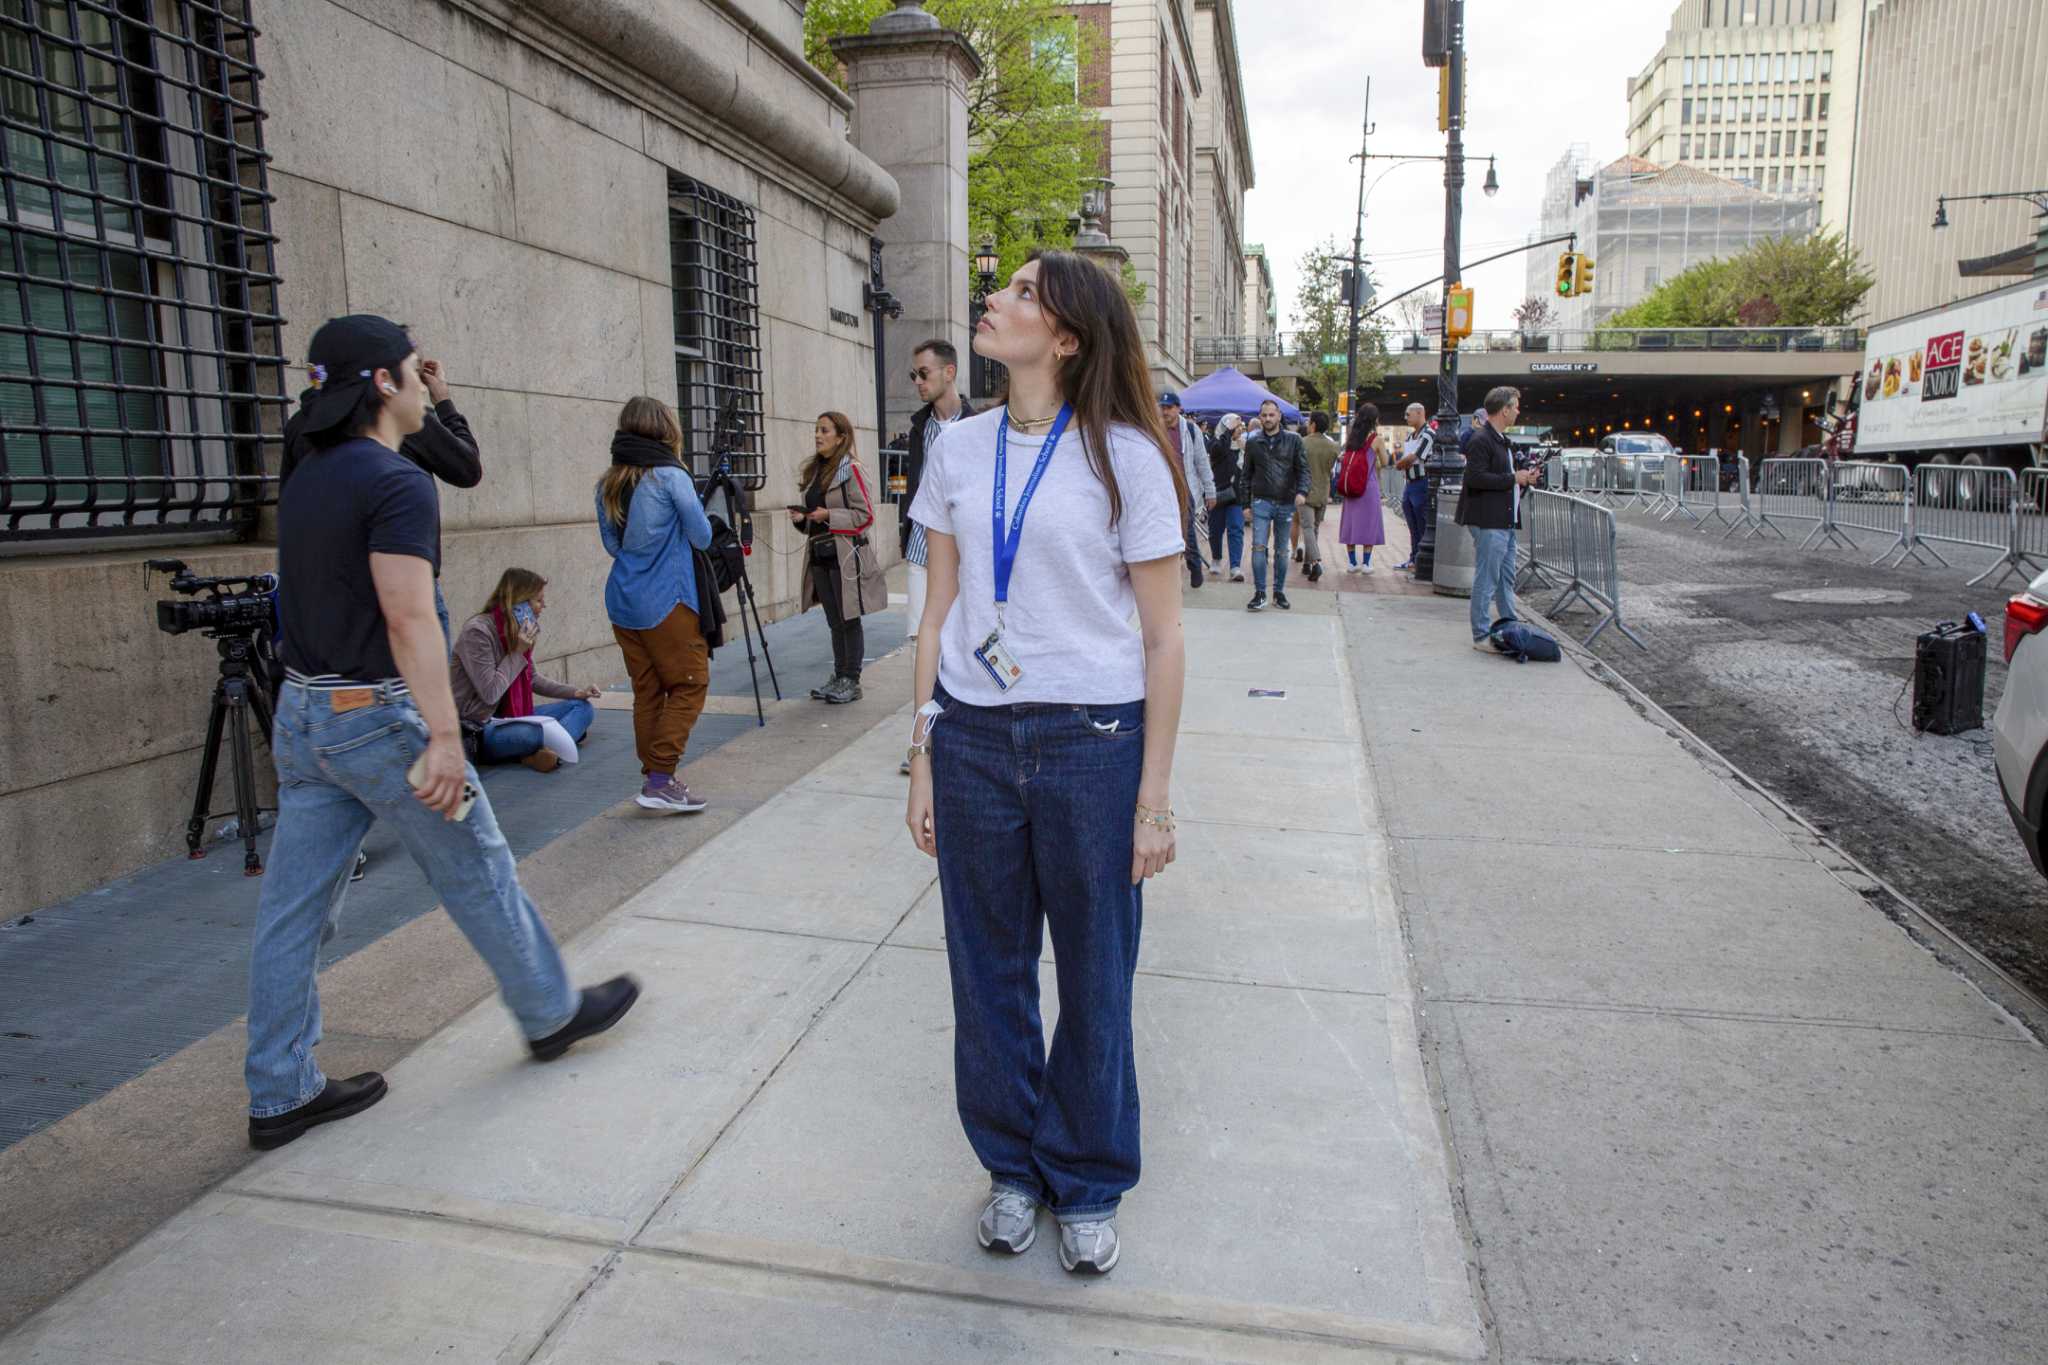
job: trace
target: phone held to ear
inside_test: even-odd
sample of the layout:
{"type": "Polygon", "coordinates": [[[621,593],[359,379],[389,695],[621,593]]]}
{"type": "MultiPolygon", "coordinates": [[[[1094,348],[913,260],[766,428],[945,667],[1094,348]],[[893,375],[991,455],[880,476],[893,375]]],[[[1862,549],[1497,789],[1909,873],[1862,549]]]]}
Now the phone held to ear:
{"type": "Polygon", "coordinates": [[[515,621],[520,628],[532,628],[537,622],[537,614],[530,602],[521,602],[514,605],[513,612],[515,621]]]}
{"type": "MultiPolygon", "coordinates": [[[[479,794],[474,784],[465,779],[462,796],[452,819],[458,821],[466,820],[472,809],[479,794]]],[[[408,784],[417,792],[425,784],[425,757],[423,753],[412,765],[406,775],[408,784]]]]}

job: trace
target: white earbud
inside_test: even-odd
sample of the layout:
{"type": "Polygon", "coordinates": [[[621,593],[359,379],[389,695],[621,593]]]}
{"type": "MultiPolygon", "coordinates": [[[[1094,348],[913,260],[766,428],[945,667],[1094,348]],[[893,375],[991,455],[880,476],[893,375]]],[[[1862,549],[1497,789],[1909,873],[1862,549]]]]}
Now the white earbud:
{"type": "Polygon", "coordinates": [[[383,392],[388,395],[395,395],[398,391],[396,387],[388,383],[380,386],[383,392]]]}

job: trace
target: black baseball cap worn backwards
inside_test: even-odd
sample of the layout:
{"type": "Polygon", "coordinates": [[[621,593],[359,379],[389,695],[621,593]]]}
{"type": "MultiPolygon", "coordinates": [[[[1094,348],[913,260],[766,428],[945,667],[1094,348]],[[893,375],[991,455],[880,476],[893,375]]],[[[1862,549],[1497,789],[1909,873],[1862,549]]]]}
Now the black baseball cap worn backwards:
{"type": "Polygon", "coordinates": [[[404,328],[378,315],[358,314],[332,318],[315,332],[307,349],[311,384],[299,397],[307,433],[325,431],[349,419],[378,368],[395,372],[415,347],[404,328]]]}

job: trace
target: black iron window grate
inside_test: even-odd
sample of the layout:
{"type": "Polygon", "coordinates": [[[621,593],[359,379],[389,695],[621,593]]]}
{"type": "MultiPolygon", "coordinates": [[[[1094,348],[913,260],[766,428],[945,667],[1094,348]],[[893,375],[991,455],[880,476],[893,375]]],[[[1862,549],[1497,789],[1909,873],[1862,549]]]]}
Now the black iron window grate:
{"type": "Polygon", "coordinates": [[[250,0],[0,0],[0,541],[253,530],[257,508],[275,496],[263,459],[285,405],[275,264],[250,0]]]}
{"type": "Polygon", "coordinates": [[[683,175],[670,175],[670,223],[675,365],[685,460],[693,476],[702,479],[713,473],[722,458],[728,457],[741,488],[758,491],[765,483],[755,216],[749,206],[683,175]]]}

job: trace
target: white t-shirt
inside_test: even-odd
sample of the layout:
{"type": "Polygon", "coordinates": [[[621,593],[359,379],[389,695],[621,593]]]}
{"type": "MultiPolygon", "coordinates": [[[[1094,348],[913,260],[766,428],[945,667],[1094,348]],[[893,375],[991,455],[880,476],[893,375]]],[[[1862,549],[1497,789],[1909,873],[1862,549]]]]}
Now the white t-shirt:
{"type": "MultiPolygon", "coordinates": [[[[930,448],[911,519],[957,540],[960,556],[959,593],[940,635],[940,682],[953,697],[976,707],[1031,703],[1119,704],[1145,696],[1143,644],[1130,622],[1137,605],[1126,565],[1183,555],[1185,544],[1170,466],[1156,445],[1133,427],[1110,427],[1110,459],[1124,503],[1121,521],[1110,526],[1108,492],[1090,465],[1075,421],[1062,436],[1026,513],[1004,613],[1004,647],[1024,674],[1008,691],[999,690],[972,654],[995,628],[993,503],[995,454],[1005,410],[999,407],[949,424],[930,448]]],[[[1011,431],[1007,439],[1005,498],[1006,532],[1041,451],[1046,434],[1011,431]]]]}

